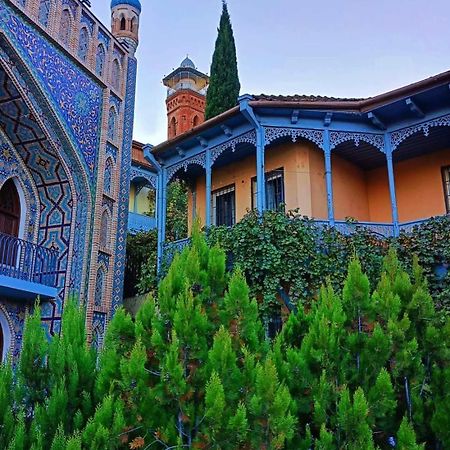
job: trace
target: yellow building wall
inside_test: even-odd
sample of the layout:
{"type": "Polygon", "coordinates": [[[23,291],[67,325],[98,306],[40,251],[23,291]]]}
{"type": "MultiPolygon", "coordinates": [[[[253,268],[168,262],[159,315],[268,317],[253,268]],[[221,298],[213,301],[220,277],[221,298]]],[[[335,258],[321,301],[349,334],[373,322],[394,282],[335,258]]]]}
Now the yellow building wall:
{"type": "Polygon", "coordinates": [[[411,221],[432,216],[445,214],[446,210],[441,168],[450,165],[450,149],[441,151],[396,163],[394,168],[396,187],[398,209],[400,222],[411,221]]]}
{"type": "Polygon", "coordinates": [[[150,205],[148,196],[149,194],[150,188],[144,186],[136,195],[136,187],[134,184],[130,184],[129,207],[129,211],[134,212],[138,214],[146,214],[150,213],[150,205]]]}
{"type": "MultiPolygon", "coordinates": [[[[265,172],[284,168],[286,210],[299,209],[300,214],[319,219],[328,218],[325,172],[323,152],[312,144],[302,142],[276,145],[266,150],[265,172]]],[[[392,222],[392,217],[387,168],[382,167],[366,171],[335,153],[332,157],[332,172],[335,218],[340,221],[349,216],[363,222],[392,222]]],[[[400,222],[416,220],[446,213],[441,168],[450,165],[450,150],[443,150],[394,164],[398,208],[400,222]]],[[[212,191],[234,184],[236,195],[236,220],[240,221],[251,207],[251,179],[256,175],[256,163],[255,156],[251,156],[222,168],[212,168],[212,191]]],[[[201,177],[196,180],[196,210],[202,224],[205,218],[205,178],[201,177]]],[[[189,194],[189,226],[192,222],[192,194],[189,194]]]]}
{"type": "Polygon", "coordinates": [[[347,217],[355,218],[359,221],[369,221],[369,212],[367,186],[367,176],[365,171],[354,164],[336,155],[332,155],[332,171],[333,185],[334,207],[334,212],[336,220],[343,220],[347,217]]]}

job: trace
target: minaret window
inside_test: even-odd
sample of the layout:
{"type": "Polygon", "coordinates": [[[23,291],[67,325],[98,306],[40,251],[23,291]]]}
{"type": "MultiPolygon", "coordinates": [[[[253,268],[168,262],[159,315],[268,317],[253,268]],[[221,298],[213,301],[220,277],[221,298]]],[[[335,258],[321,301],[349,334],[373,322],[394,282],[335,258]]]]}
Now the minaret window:
{"type": "Polygon", "coordinates": [[[83,61],[86,61],[88,53],[89,43],[89,35],[88,31],[86,27],[82,27],[80,31],[79,42],[78,54],[79,58],[83,61]]]}
{"type": "Polygon", "coordinates": [[[131,22],[131,31],[132,33],[136,33],[138,32],[137,25],[137,20],[134,16],[131,22]]]}
{"type": "Polygon", "coordinates": [[[170,131],[170,137],[175,137],[177,134],[177,126],[175,117],[172,117],[171,121],[170,122],[170,128],[169,133],[170,131]]]}
{"type": "Polygon", "coordinates": [[[96,60],[96,74],[99,76],[103,76],[105,63],[105,58],[106,54],[104,46],[101,44],[97,47],[96,60]]]}
{"type": "Polygon", "coordinates": [[[196,114],[193,119],[193,127],[195,127],[199,125],[199,118],[196,114]]]}
{"type": "Polygon", "coordinates": [[[38,14],[40,24],[46,27],[48,26],[49,16],[50,12],[51,4],[50,0],[40,0],[39,9],[39,16],[38,14]]]}
{"type": "Polygon", "coordinates": [[[69,45],[71,26],[71,17],[70,13],[68,9],[64,9],[62,12],[60,25],[60,29],[59,36],[61,44],[67,47],[69,45]]]}
{"type": "Polygon", "coordinates": [[[122,31],[126,29],[126,20],[124,16],[122,16],[120,22],[120,30],[122,30],[122,31]]]}

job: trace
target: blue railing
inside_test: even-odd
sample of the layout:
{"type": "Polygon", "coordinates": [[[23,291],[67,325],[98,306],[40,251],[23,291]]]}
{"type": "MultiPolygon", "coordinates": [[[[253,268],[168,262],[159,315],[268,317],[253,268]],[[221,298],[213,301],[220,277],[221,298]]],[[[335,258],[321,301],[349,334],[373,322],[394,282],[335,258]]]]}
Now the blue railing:
{"type": "Polygon", "coordinates": [[[129,212],[128,221],[128,230],[131,232],[149,231],[156,228],[156,221],[155,217],[148,216],[146,215],[129,212]]]}
{"type": "Polygon", "coordinates": [[[56,250],[46,248],[17,238],[13,236],[0,233],[0,275],[40,284],[51,287],[56,287],[57,279],[58,256],[59,252],[56,250]]]}

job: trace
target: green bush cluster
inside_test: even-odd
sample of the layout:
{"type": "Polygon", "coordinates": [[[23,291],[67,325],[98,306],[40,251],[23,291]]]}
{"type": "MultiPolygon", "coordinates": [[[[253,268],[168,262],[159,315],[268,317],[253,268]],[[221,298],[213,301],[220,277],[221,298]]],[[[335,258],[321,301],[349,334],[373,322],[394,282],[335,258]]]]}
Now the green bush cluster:
{"type": "Polygon", "coordinates": [[[298,306],[298,311],[289,316],[281,331],[273,341],[268,339],[257,300],[253,299],[243,274],[238,268],[231,273],[226,270],[226,254],[218,247],[208,245],[203,235],[195,231],[190,247],[176,257],[166,276],[159,284],[156,298],[149,296],[134,320],[120,309],[108,327],[104,347],[97,360],[85,343],[84,313],[71,301],[65,309],[61,335],[48,344],[40,326],[39,308],[27,319],[22,354],[14,377],[10,364],[0,368],[0,441],[9,450],[153,449],[226,449],[361,450],[397,448],[402,450],[450,448],[450,319],[436,312],[425,275],[416,258],[411,263],[411,275],[406,273],[393,248],[380,260],[379,273],[371,275],[377,280],[372,286],[357,257],[351,257],[341,291],[334,290],[331,281],[321,287],[315,298],[298,306]]]}
{"type": "Polygon", "coordinates": [[[219,244],[228,253],[231,263],[237,265],[243,270],[252,292],[267,308],[278,301],[279,288],[283,288],[290,297],[293,303],[299,305],[317,296],[320,286],[328,279],[337,292],[341,291],[345,280],[347,268],[351,258],[358,257],[363,270],[367,275],[372,286],[376,284],[384,258],[391,246],[397,249],[400,260],[410,275],[412,268],[411,261],[414,254],[418,256],[420,264],[423,268],[438,309],[450,312],[450,271],[443,280],[436,276],[435,270],[439,265],[450,266],[450,217],[435,218],[415,228],[410,232],[401,234],[399,238],[384,238],[357,224],[351,224],[355,231],[349,235],[342,234],[335,228],[326,226],[320,227],[313,221],[292,211],[286,214],[282,212],[267,211],[260,217],[256,211],[251,211],[238,223],[232,228],[220,227],[212,227],[207,231],[208,241],[211,245],[219,244]]]}

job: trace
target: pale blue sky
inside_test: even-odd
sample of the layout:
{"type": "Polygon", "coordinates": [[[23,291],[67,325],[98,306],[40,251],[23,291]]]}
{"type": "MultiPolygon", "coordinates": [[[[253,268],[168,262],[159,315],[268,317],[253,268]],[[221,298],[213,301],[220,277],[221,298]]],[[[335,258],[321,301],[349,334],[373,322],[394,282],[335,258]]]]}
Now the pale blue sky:
{"type": "MultiPolygon", "coordinates": [[[[295,94],[309,94],[354,97],[371,96],[407,84],[450,69],[450,0],[228,0],[229,8],[234,28],[242,93],[295,94]]],[[[200,70],[208,73],[216,36],[221,7],[221,0],[141,0],[142,5],[140,45],[137,55],[139,62],[134,138],[145,143],[157,144],[166,139],[165,89],[160,81],[188,54],[200,70]]],[[[91,0],[95,14],[106,24],[110,23],[109,0],[91,0]]]]}

